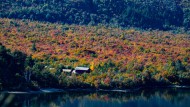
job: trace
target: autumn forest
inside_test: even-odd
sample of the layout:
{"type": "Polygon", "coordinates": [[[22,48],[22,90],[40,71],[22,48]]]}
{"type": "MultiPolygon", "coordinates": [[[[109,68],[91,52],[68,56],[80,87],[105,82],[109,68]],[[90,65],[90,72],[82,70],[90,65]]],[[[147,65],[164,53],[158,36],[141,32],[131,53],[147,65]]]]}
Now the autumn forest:
{"type": "Polygon", "coordinates": [[[152,5],[160,0],[147,0],[152,4],[148,5],[142,1],[121,0],[120,2],[113,2],[117,0],[103,0],[109,4],[107,7],[102,0],[78,0],[74,1],[70,0],[66,1],[56,0],[16,0],[11,0],[11,5],[6,0],[0,3],[1,7],[0,16],[0,90],[25,90],[29,89],[36,90],[40,88],[60,88],[64,89],[71,88],[110,89],[127,89],[141,87],[166,86],[173,85],[190,85],[190,10],[187,0],[161,0],[167,6],[160,8],[155,8],[155,10],[151,10],[152,5]],[[75,74],[68,75],[61,70],[63,69],[74,69],[79,66],[84,67],[90,67],[91,73],[75,74]],[[141,7],[135,8],[129,6],[139,6],[138,3],[142,3],[141,7]],[[117,11],[113,9],[123,3],[117,11]],[[89,5],[95,7],[89,11],[89,5]],[[175,3],[169,6],[168,3],[175,1],[175,3]],[[60,2],[56,8],[50,9],[60,2]],[[156,11],[154,15],[151,11],[156,11]],[[17,6],[23,6],[19,9],[17,6]],[[165,14],[160,14],[164,11],[165,14]],[[79,10],[77,14],[77,9],[79,10]]]}

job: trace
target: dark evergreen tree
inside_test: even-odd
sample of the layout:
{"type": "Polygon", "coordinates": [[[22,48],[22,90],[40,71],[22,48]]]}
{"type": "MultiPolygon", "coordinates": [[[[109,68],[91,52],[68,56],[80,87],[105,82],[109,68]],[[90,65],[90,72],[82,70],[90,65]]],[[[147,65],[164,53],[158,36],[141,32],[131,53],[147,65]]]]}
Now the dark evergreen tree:
{"type": "Polygon", "coordinates": [[[175,27],[185,27],[186,30],[188,30],[190,26],[190,22],[189,7],[190,7],[189,2],[182,0],[145,0],[147,1],[141,0],[39,0],[41,1],[36,0],[28,1],[30,0],[24,1],[11,1],[8,4],[5,0],[1,2],[1,8],[0,17],[17,18],[23,18],[41,21],[59,22],[71,24],[82,24],[96,25],[100,23],[117,27],[129,27],[127,26],[134,27],[138,27],[146,29],[149,28],[156,29],[167,30],[171,29],[175,27]],[[21,8],[24,6],[26,8],[21,8]]]}

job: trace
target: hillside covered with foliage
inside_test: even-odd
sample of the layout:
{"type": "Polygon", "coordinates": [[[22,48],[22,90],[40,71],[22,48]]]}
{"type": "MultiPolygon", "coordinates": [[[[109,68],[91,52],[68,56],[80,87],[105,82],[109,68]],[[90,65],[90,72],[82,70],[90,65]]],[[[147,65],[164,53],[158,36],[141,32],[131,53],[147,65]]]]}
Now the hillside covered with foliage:
{"type": "Polygon", "coordinates": [[[20,81],[16,81],[12,78],[22,77],[24,80],[24,74],[27,72],[31,72],[31,80],[28,84],[27,80],[26,82],[21,84],[38,87],[51,87],[72,88],[76,87],[81,88],[87,87],[94,88],[117,88],[122,89],[143,86],[179,84],[182,85],[190,85],[190,34],[178,34],[167,31],[167,32],[155,30],[148,31],[132,29],[124,29],[101,26],[88,26],[70,25],[58,23],[50,23],[25,20],[17,20],[1,18],[0,21],[0,43],[2,44],[0,48],[0,66],[1,86],[4,87],[8,84],[13,84],[20,81]],[[67,77],[66,73],[61,72],[63,68],[73,68],[79,66],[89,66],[94,62],[94,69],[90,74],[74,75],[67,77]],[[13,73],[9,75],[12,71],[13,73]],[[9,80],[11,78],[14,80],[9,80]]]}
{"type": "Polygon", "coordinates": [[[56,22],[58,21],[62,23],[70,24],[91,25],[98,25],[99,23],[103,24],[107,26],[122,27],[137,27],[145,29],[157,29],[166,30],[175,29],[179,27],[185,28],[187,31],[190,27],[190,4],[189,0],[2,0],[0,4],[0,18],[7,18],[28,19],[42,21],[56,22]]]}

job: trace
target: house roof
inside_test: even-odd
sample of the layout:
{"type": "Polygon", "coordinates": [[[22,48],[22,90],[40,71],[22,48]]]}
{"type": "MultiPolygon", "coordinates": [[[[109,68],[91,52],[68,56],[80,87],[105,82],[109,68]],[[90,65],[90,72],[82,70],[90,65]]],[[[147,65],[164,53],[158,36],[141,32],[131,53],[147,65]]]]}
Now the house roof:
{"type": "Polygon", "coordinates": [[[73,70],[69,69],[62,69],[63,72],[71,72],[73,70]]]}
{"type": "Polygon", "coordinates": [[[75,70],[85,70],[85,71],[90,69],[87,67],[76,67],[75,70]]]}

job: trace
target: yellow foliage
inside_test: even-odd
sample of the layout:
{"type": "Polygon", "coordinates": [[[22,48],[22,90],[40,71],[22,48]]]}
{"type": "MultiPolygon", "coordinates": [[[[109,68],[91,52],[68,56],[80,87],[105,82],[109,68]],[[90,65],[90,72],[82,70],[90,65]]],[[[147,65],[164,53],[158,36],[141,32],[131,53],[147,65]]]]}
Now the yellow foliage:
{"type": "Polygon", "coordinates": [[[52,68],[54,69],[51,69],[49,70],[51,74],[55,74],[56,73],[56,69],[52,68]]]}
{"type": "Polygon", "coordinates": [[[127,30],[126,33],[129,34],[134,34],[135,30],[133,29],[129,29],[131,30],[127,30]]]}
{"type": "Polygon", "coordinates": [[[90,68],[93,72],[94,68],[94,62],[91,62],[90,67],[90,68]]]}

